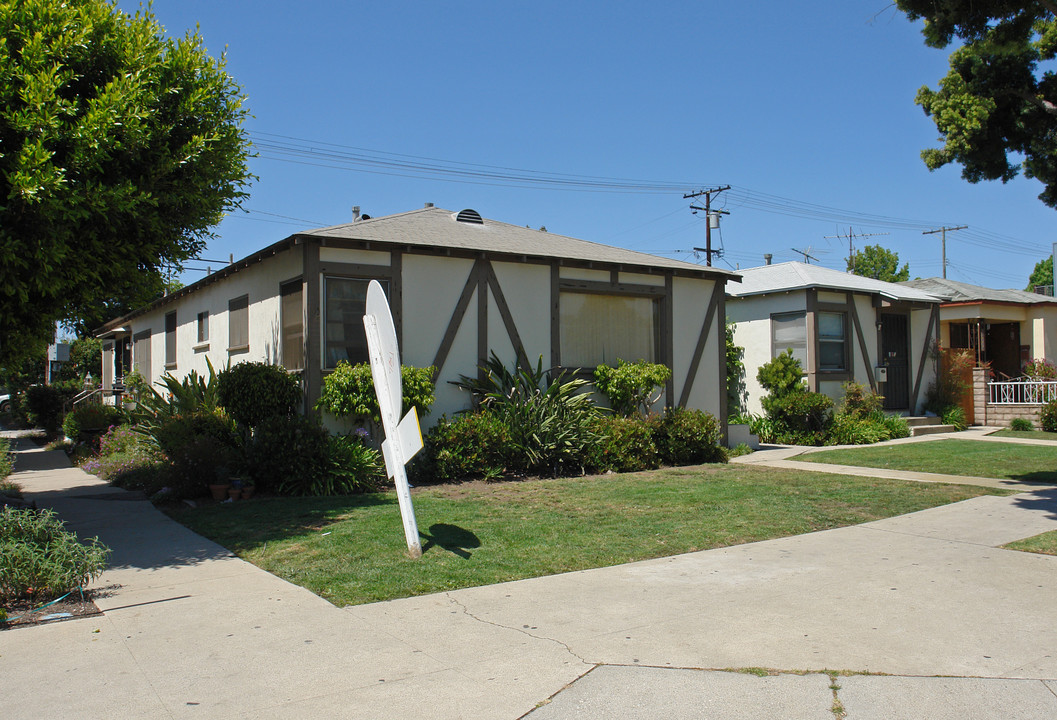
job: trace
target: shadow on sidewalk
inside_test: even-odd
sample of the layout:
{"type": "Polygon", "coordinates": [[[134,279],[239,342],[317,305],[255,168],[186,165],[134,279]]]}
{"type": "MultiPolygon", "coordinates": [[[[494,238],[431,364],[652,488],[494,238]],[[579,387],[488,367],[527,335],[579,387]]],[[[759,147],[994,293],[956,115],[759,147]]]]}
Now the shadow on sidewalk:
{"type": "Polygon", "coordinates": [[[1014,502],[1021,508],[1046,511],[1050,517],[1057,518],[1057,488],[1051,488],[1025,493],[1018,495],[1014,498],[1014,502]]]}

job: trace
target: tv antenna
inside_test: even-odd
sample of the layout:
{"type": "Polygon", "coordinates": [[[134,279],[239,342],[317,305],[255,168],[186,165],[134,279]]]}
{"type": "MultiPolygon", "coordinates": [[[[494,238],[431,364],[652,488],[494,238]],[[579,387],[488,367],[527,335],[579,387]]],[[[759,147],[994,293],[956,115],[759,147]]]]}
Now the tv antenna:
{"type": "Polygon", "coordinates": [[[810,264],[810,260],[815,260],[816,262],[820,262],[818,259],[810,254],[813,249],[813,246],[809,246],[804,250],[797,249],[795,248],[791,248],[794,252],[803,256],[805,264],[810,264]]]}
{"type": "Polygon", "coordinates": [[[864,238],[890,234],[886,232],[882,233],[854,233],[850,226],[847,235],[838,234],[833,236],[824,236],[824,239],[839,239],[848,241],[848,272],[854,272],[855,259],[854,248],[854,242],[855,238],[864,238]]]}

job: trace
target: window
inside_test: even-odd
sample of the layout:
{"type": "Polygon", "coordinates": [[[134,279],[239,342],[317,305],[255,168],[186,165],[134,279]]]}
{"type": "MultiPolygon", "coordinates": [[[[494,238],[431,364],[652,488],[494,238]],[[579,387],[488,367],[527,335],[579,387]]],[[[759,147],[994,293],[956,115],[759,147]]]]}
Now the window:
{"type": "Polygon", "coordinates": [[[228,346],[229,353],[249,351],[248,322],[248,294],[229,301],[228,308],[229,339],[228,346]]]}
{"type": "MultiPolygon", "coordinates": [[[[370,280],[352,278],[324,277],[324,364],[326,369],[333,369],[342,360],[355,364],[368,361],[368,353],[363,322],[367,290],[370,280]]],[[[388,297],[389,287],[387,281],[379,281],[388,297]]]]}
{"type": "Polygon", "coordinates": [[[146,381],[150,384],[151,378],[151,332],[149,329],[134,336],[132,349],[133,357],[133,369],[146,381]]]}
{"type": "Polygon", "coordinates": [[[618,358],[630,362],[641,360],[656,362],[658,357],[660,302],[650,297],[562,292],[559,297],[560,349],[561,365],[568,367],[595,367],[601,364],[614,365],[618,358]]]}
{"type": "Polygon", "coordinates": [[[282,364],[288,370],[299,370],[304,368],[304,316],[302,282],[299,280],[280,286],[281,301],[282,351],[282,364]]]}
{"type": "Polygon", "coordinates": [[[208,311],[204,311],[197,314],[197,341],[199,344],[208,342],[209,338],[209,315],[208,311]]]}
{"type": "Polygon", "coordinates": [[[794,358],[799,360],[804,371],[808,370],[806,327],[806,312],[801,312],[780,314],[771,316],[772,333],[772,358],[784,352],[788,349],[792,349],[794,358]]]}
{"type": "Polygon", "coordinates": [[[841,371],[846,369],[846,331],[845,313],[837,312],[820,312],[817,314],[818,324],[819,358],[819,369],[823,371],[841,371]]]}
{"type": "Polygon", "coordinates": [[[177,361],[177,316],[175,311],[165,314],[165,365],[167,369],[175,368],[177,361]]]}

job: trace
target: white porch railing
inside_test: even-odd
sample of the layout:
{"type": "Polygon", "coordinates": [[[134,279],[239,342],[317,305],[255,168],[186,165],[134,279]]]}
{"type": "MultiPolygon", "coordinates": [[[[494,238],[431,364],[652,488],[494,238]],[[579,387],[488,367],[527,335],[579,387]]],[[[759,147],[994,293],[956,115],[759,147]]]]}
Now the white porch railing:
{"type": "Polygon", "coordinates": [[[1053,400],[1057,399],[1057,381],[1038,381],[1026,379],[1017,381],[1003,382],[991,382],[987,383],[988,391],[988,403],[998,405],[1041,405],[1053,400]]]}

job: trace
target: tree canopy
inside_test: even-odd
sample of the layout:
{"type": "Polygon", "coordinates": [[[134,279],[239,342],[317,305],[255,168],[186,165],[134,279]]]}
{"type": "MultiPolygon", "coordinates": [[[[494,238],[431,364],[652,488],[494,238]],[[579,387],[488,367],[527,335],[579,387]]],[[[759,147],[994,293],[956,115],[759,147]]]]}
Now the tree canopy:
{"type": "Polygon", "coordinates": [[[165,265],[178,264],[198,254],[225,212],[238,207],[252,178],[247,165],[249,143],[242,124],[247,115],[240,88],[225,71],[224,58],[211,59],[196,32],[171,40],[148,9],[129,16],[104,0],[0,0],[0,361],[12,361],[51,337],[57,320],[84,328],[158,296],[165,265]]]}
{"type": "Polygon", "coordinates": [[[1046,286],[1052,289],[1054,284],[1053,269],[1053,257],[1051,256],[1037,262],[1028,280],[1028,285],[1025,289],[1030,292],[1034,292],[1036,286],[1046,286]]]}
{"type": "Polygon", "coordinates": [[[953,162],[963,165],[962,178],[974,183],[984,180],[1011,180],[1022,170],[1025,176],[1038,179],[1045,186],[1039,197],[1046,205],[1057,208],[1057,80],[1052,69],[1057,49],[1057,3],[1052,0],[988,0],[897,0],[897,5],[913,20],[924,19],[925,44],[944,49],[957,39],[963,44],[950,54],[950,72],[940,80],[938,91],[922,86],[915,100],[935,122],[944,147],[922,150],[922,158],[931,170],[953,162]]]}
{"type": "Polygon", "coordinates": [[[868,277],[888,282],[897,282],[909,280],[909,266],[906,262],[900,269],[898,254],[879,245],[871,245],[855,251],[848,261],[847,266],[848,272],[864,277],[868,277]]]}

